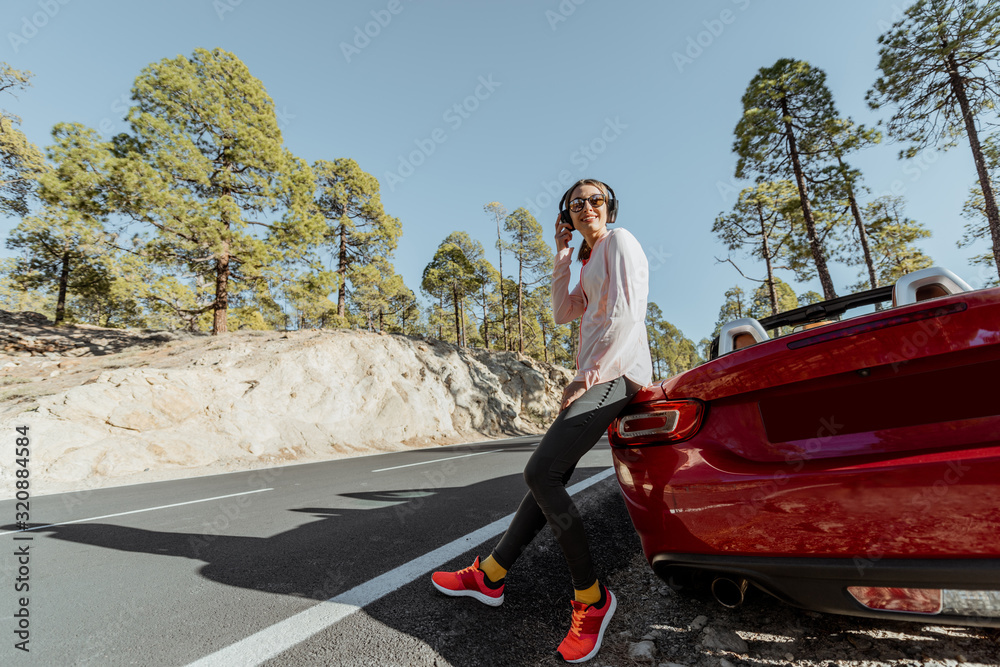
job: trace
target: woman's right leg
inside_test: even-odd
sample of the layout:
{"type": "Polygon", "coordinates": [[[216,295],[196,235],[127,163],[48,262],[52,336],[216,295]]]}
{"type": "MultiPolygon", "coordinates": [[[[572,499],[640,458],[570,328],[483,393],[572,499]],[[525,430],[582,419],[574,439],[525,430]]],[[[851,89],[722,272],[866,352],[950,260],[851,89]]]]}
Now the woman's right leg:
{"type": "Polygon", "coordinates": [[[615,380],[595,385],[569,407],[560,413],[534,452],[525,469],[525,477],[530,489],[523,499],[507,531],[492,553],[491,558],[504,569],[510,569],[522,552],[547,523],[551,524],[569,565],[575,589],[584,590],[593,585],[595,578],[583,525],[578,510],[565,488],[578,462],[606,432],[608,426],[627,404],[640,387],[622,377],[615,380]]]}
{"type": "Polygon", "coordinates": [[[559,414],[528,461],[524,475],[530,490],[523,499],[510,525],[490,557],[481,564],[478,557],[473,565],[456,572],[435,572],[432,576],[433,585],[443,593],[453,596],[470,596],[492,606],[502,605],[505,573],[547,523],[551,524],[568,563],[578,600],[584,603],[597,586],[583,525],[576,507],[565,488],[579,460],[602,436],[611,422],[621,411],[640,387],[623,377],[613,381],[596,385],[559,414]]]}
{"type": "MultiPolygon", "coordinates": [[[[518,557],[547,523],[546,517],[529,489],[522,500],[509,527],[489,557],[503,569],[503,574],[512,567],[518,557]]],[[[490,567],[486,563],[484,570],[494,582],[498,580],[490,571],[490,567]]],[[[566,479],[573,473],[572,469],[566,479]]]]}

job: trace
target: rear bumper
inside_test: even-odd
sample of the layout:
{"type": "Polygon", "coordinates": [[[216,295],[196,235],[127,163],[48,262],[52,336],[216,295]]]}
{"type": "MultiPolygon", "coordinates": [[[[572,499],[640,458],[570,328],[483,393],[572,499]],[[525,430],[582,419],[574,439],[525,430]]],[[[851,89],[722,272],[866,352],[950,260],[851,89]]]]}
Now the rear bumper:
{"type": "Polygon", "coordinates": [[[651,565],[658,576],[665,581],[675,574],[698,570],[745,578],[763,590],[792,605],[821,612],[906,621],[965,626],[1000,627],[1000,607],[980,604],[974,609],[958,602],[958,596],[947,591],[996,591],[995,600],[1000,600],[1000,559],[960,559],[938,560],[885,559],[873,561],[864,559],[771,557],[661,553],[651,558],[651,565]],[[921,613],[871,609],[858,602],[846,589],[853,586],[922,589],[946,589],[942,609],[937,613],[921,613]]]}
{"type": "Polygon", "coordinates": [[[879,562],[892,559],[925,561],[1000,559],[1000,444],[995,440],[978,449],[928,452],[905,458],[871,457],[772,464],[748,461],[695,441],[675,445],[612,450],[618,478],[627,507],[648,559],[659,553],[736,554],[758,557],[864,560],[879,562]]]}

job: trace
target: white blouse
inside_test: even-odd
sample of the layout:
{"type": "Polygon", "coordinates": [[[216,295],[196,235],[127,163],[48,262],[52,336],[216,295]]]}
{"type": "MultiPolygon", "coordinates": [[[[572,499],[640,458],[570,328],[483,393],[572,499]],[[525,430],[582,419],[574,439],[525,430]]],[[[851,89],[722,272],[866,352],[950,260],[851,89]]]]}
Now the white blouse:
{"type": "Polygon", "coordinates": [[[599,239],[581,270],[580,282],[572,291],[568,291],[573,248],[566,248],[557,254],[552,277],[552,300],[555,323],[564,324],[582,316],[576,376],[573,381],[584,381],[585,388],[623,376],[644,386],[652,382],[652,366],[645,322],[648,287],[648,263],[642,248],[633,235],[624,229],[615,228],[599,239]]]}

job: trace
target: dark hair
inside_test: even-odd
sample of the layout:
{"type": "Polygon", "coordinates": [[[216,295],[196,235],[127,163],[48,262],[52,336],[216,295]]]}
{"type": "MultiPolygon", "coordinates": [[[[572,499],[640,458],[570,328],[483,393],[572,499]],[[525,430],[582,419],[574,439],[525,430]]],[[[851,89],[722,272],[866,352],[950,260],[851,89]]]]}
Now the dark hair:
{"type": "MultiPolygon", "coordinates": [[[[599,180],[590,178],[585,178],[579,180],[575,183],[565,192],[560,201],[560,210],[568,210],[569,204],[569,198],[575,189],[583,185],[593,185],[603,192],[607,201],[605,205],[610,216],[610,197],[609,186],[599,180]]],[[[579,250],[577,259],[581,262],[590,258],[591,248],[585,239],[583,239],[579,250]]]]}

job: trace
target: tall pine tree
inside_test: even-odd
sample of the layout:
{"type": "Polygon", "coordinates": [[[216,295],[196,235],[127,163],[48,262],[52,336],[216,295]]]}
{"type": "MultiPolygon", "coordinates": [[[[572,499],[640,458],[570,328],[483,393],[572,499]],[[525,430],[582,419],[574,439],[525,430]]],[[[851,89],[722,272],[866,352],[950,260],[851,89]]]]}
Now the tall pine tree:
{"type": "Polygon", "coordinates": [[[187,314],[194,317],[204,310],[212,313],[212,334],[225,334],[231,297],[241,291],[252,292],[274,278],[272,270],[290,257],[302,254],[309,243],[318,241],[323,220],[314,214],[312,171],[284,148],[273,101],[240,59],[227,51],[197,49],[191,57],[181,56],[151,64],[138,77],[132,90],[133,105],[128,113],[131,135],[117,138],[119,159],[112,181],[120,209],[153,229],[156,237],[149,247],[149,257],[170,270],[197,277],[210,287],[211,301],[187,314]]]}
{"type": "Polygon", "coordinates": [[[828,251],[817,232],[806,167],[822,158],[823,144],[818,138],[824,123],[836,117],[832,96],[825,82],[825,72],[803,61],[781,59],[772,66],[761,70],[751,81],[742,98],[743,114],[735,129],[736,140],[733,147],[739,158],[735,174],[738,179],[755,176],[759,182],[777,178],[793,180],[798,189],[801,212],[811,258],[827,299],[833,298],[837,295],[827,264],[828,251]]]}
{"type": "Polygon", "coordinates": [[[988,224],[995,267],[1000,273],[1000,217],[986,159],[979,138],[980,117],[985,113],[992,119],[1000,96],[1000,3],[971,0],[919,0],[906,9],[903,17],[879,38],[881,75],[867,95],[868,104],[875,109],[890,105],[897,108],[886,124],[890,137],[909,144],[900,157],[914,158],[924,147],[936,146],[945,150],[953,145],[964,134],[971,149],[982,195],[982,207],[988,224]]]}

